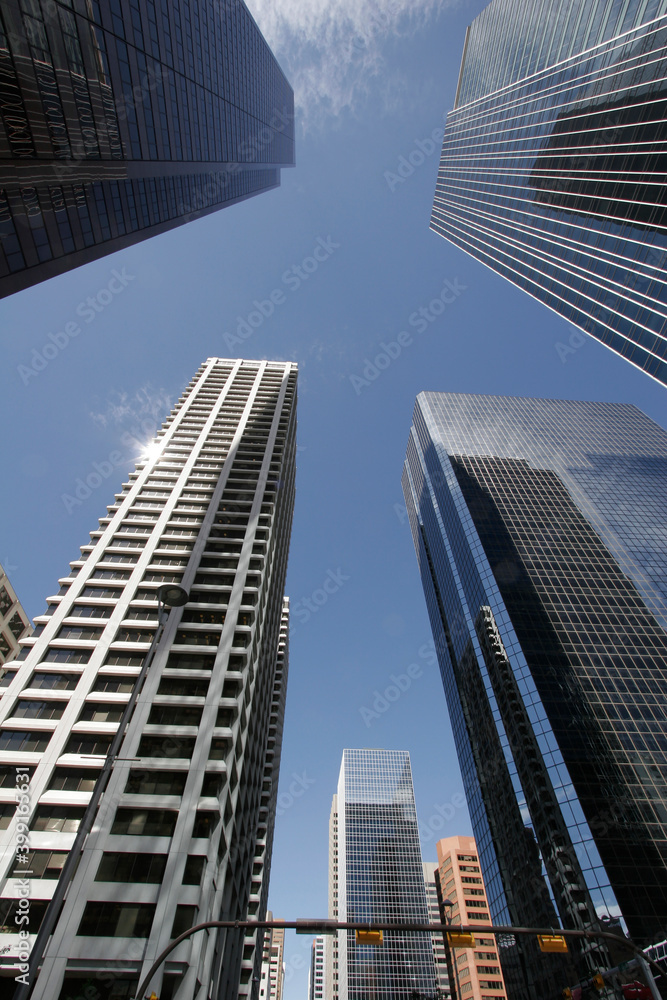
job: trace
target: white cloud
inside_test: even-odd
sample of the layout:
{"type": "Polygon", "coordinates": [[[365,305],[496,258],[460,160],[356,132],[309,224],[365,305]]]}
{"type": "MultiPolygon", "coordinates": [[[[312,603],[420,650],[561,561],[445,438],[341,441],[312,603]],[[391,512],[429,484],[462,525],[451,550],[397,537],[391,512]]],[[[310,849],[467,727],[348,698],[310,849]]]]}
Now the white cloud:
{"type": "Polygon", "coordinates": [[[172,403],[171,398],[165,389],[155,390],[149,382],[132,394],[125,391],[114,391],[108,395],[106,408],[102,411],[89,413],[91,417],[100,427],[119,427],[124,429],[140,442],[147,441],[154,436],[167,412],[171,409],[172,403]]]}
{"type": "MultiPolygon", "coordinates": [[[[295,91],[295,101],[306,129],[329,115],[337,116],[346,109],[354,113],[374,90],[378,90],[378,81],[384,67],[382,44],[389,37],[407,37],[424,25],[431,16],[447,5],[442,0],[249,0],[248,5],[269,44],[279,59],[295,91]]],[[[388,81],[383,80],[382,97],[395,102],[395,95],[386,89],[388,81]]]]}

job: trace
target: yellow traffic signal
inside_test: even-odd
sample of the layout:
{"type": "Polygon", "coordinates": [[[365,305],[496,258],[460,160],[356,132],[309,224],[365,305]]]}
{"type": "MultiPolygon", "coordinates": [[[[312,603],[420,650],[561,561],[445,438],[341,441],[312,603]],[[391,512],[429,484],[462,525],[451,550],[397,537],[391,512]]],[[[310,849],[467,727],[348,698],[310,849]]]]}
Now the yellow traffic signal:
{"type": "Polygon", "coordinates": [[[568,952],[568,947],[565,937],[561,935],[538,935],[538,940],[539,946],[542,952],[568,952]]]}
{"type": "Polygon", "coordinates": [[[356,944],[361,945],[371,945],[378,946],[383,944],[383,932],[380,930],[356,930],[356,944]]]}
{"type": "Polygon", "coordinates": [[[448,940],[451,947],[456,948],[475,948],[475,939],[473,934],[469,933],[464,933],[448,932],[448,940]]]}
{"type": "Polygon", "coordinates": [[[599,992],[603,990],[605,986],[605,984],[602,974],[596,973],[592,978],[592,984],[595,989],[599,992]]]}

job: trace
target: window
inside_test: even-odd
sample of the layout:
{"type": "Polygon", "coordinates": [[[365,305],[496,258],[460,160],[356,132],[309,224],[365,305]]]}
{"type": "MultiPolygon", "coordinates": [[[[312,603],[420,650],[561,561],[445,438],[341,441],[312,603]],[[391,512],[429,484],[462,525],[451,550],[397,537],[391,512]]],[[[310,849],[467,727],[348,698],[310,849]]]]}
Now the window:
{"type": "Polygon", "coordinates": [[[116,599],[122,594],[122,588],[118,587],[102,587],[86,586],[82,591],[80,597],[101,598],[107,598],[116,599]]]}
{"type": "Polygon", "coordinates": [[[16,704],[13,713],[13,717],[24,718],[60,719],[68,703],[65,701],[34,701],[19,699],[16,704]]]}
{"type": "Polygon", "coordinates": [[[227,604],[230,596],[230,592],[221,590],[209,591],[193,591],[190,592],[190,603],[215,604],[227,604]]]}
{"type": "Polygon", "coordinates": [[[17,784],[20,785],[29,783],[35,769],[34,767],[26,768],[18,764],[18,771],[16,765],[0,765],[0,787],[5,788],[15,788],[17,784]]]}
{"type": "Polygon", "coordinates": [[[138,756],[155,758],[162,757],[186,759],[190,759],[194,750],[195,742],[195,737],[183,737],[159,735],[153,736],[143,736],[139,745],[138,756]]]}
{"type": "Polygon", "coordinates": [[[175,828],[178,813],[170,810],[158,810],[123,808],[117,808],[116,815],[111,830],[112,834],[148,836],[162,836],[171,837],[175,828]]]}
{"type": "Polygon", "coordinates": [[[88,902],[78,932],[79,936],[108,937],[146,938],[150,935],[156,904],[139,904],[104,902],[88,902]]]}
{"type": "Polygon", "coordinates": [[[102,772],[98,769],[57,767],[53,773],[48,786],[49,790],[80,791],[85,792],[93,790],[98,777],[102,772]]]}
{"type": "Polygon", "coordinates": [[[3,585],[0,589],[0,616],[4,616],[12,605],[12,600],[8,592],[3,585]]]}
{"type": "Polygon", "coordinates": [[[204,645],[217,647],[220,640],[220,632],[215,632],[188,630],[179,629],[176,634],[175,643],[185,645],[204,645]]]}
{"type": "Polygon", "coordinates": [[[16,809],[16,804],[0,804],[0,830],[4,830],[8,829],[14,816],[16,809]]]}
{"type": "Polygon", "coordinates": [[[86,663],[89,661],[92,651],[91,649],[72,649],[53,647],[47,650],[42,662],[79,663],[86,663]]]}
{"type": "Polygon", "coordinates": [[[141,629],[122,626],[118,631],[114,639],[115,642],[149,643],[153,640],[154,633],[154,629],[141,629]]]}
{"type": "Polygon", "coordinates": [[[177,696],[192,696],[205,697],[209,686],[209,681],[204,679],[193,679],[183,678],[163,677],[160,682],[157,694],[177,696]]]}
{"type": "Polygon", "coordinates": [[[166,667],[172,669],[212,670],[214,662],[214,657],[210,655],[193,653],[176,653],[172,652],[169,656],[166,667]]]}
{"type": "Polygon", "coordinates": [[[222,773],[212,772],[204,775],[201,791],[201,797],[218,797],[224,785],[225,781],[226,775],[222,773]]]}
{"type": "Polygon", "coordinates": [[[182,616],[181,622],[207,624],[215,624],[222,625],[225,621],[225,611],[198,609],[191,608],[186,610],[182,616]]]}
{"type": "Polygon", "coordinates": [[[77,687],[81,674],[49,673],[36,671],[33,675],[29,683],[28,687],[34,689],[68,690],[72,690],[77,687]]]}
{"type": "Polygon", "coordinates": [[[100,638],[103,632],[103,627],[87,627],[75,625],[63,625],[56,636],[60,639],[75,639],[87,641],[94,641],[100,638]]]}
{"type": "Polygon", "coordinates": [[[91,580],[119,580],[124,581],[130,578],[130,571],[119,570],[97,569],[90,577],[91,580]]]}
{"type": "Polygon", "coordinates": [[[193,838],[208,838],[215,828],[219,819],[218,812],[202,810],[198,810],[196,814],[192,835],[193,838]]]}
{"type": "Polygon", "coordinates": [[[189,929],[194,926],[198,908],[195,906],[179,904],[177,906],[171,933],[171,939],[176,938],[189,929]]]}
{"type": "Polygon", "coordinates": [[[72,734],[63,752],[69,754],[76,754],[97,755],[106,756],[112,740],[111,735],[77,733],[72,734]]]}
{"type": "Polygon", "coordinates": [[[36,850],[29,853],[26,858],[26,864],[21,866],[26,871],[21,877],[51,879],[59,879],[66,859],[68,855],[67,851],[58,852],[43,850],[36,850]]]}
{"type": "Polygon", "coordinates": [[[211,745],[209,755],[209,759],[214,760],[224,760],[230,751],[231,747],[231,741],[224,738],[215,738],[211,741],[211,745]]]}
{"type": "Polygon", "coordinates": [[[17,611],[8,622],[9,629],[17,640],[20,639],[23,633],[28,626],[26,622],[23,621],[19,612],[17,611]]]}
{"type": "Polygon", "coordinates": [[[40,805],[37,809],[31,826],[31,830],[42,832],[76,832],[85,813],[85,807],[57,805],[50,806],[40,805]]]}
{"type": "Polygon", "coordinates": [[[148,724],[155,724],[189,726],[198,726],[200,722],[203,709],[202,707],[174,705],[153,705],[150,712],[148,720],[148,724]]]}
{"type": "Polygon", "coordinates": [[[139,794],[174,795],[182,795],[186,784],[187,773],[183,771],[171,771],[131,770],[125,790],[126,793],[139,794]]]}
{"type": "Polygon", "coordinates": [[[25,731],[0,730],[0,750],[28,752],[43,752],[49,744],[52,733],[25,731]]]}
{"type": "Polygon", "coordinates": [[[136,683],[136,677],[132,676],[126,676],[108,675],[100,674],[97,678],[92,690],[97,692],[118,693],[131,693],[136,683]]]}
{"type": "Polygon", "coordinates": [[[207,859],[205,855],[188,855],[184,869],[183,884],[192,885],[200,885],[202,876],[207,859]]]}
{"type": "MultiPolygon", "coordinates": [[[[16,934],[17,925],[15,919],[19,911],[19,899],[11,899],[5,898],[0,900],[0,934],[5,933],[16,934]]],[[[30,904],[30,933],[36,933],[40,926],[48,905],[48,900],[41,900],[31,899],[30,904]]],[[[25,912],[22,906],[20,912],[25,912]]]]}
{"type": "Polygon", "coordinates": [[[236,713],[235,707],[221,707],[218,709],[215,726],[220,727],[228,728],[232,726],[236,713]]]}
{"type": "Polygon", "coordinates": [[[163,878],[168,856],[164,854],[157,854],[104,852],[94,881],[101,882],[156,883],[161,883],[163,878]]]}
{"type": "Polygon", "coordinates": [[[135,654],[111,651],[108,655],[105,661],[105,666],[114,666],[141,667],[144,661],[144,657],[141,653],[135,654]]]}
{"type": "Polygon", "coordinates": [[[93,618],[110,618],[114,609],[113,607],[109,606],[79,605],[75,605],[70,609],[68,617],[93,618]]]}
{"type": "Polygon", "coordinates": [[[79,717],[79,721],[89,721],[114,723],[120,721],[125,710],[125,704],[113,704],[104,703],[86,702],[79,717]]]}

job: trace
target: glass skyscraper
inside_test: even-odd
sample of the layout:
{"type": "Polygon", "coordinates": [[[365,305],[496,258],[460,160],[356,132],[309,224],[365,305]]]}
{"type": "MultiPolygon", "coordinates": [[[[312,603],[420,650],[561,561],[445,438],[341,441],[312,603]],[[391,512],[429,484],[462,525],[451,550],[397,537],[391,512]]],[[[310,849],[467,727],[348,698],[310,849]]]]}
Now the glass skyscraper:
{"type": "Polygon", "coordinates": [[[294,164],[293,92],[242,0],[6,0],[0,14],[0,58],[2,90],[0,101],[0,295],[5,295],[279,185],[281,167],[294,164]]]}
{"type": "MultiPolygon", "coordinates": [[[[424,881],[409,753],[405,751],[345,749],[343,755],[337,794],[334,798],[330,826],[330,867],[329,880],[330,914],[341,922],[371,921],[429,923],[429,916],[424,881]]],[[[383,946],[356,945],[354,931],[339,931],[337,935],[327,939],[328,958],[326,973],[325,995],[333,1000],[410,1000],[413,990],[431,997],[435,989],[435,968],[430,936],[402,931],[385,932],[383,946]]]]}
{"type": "MultiPolygon", "coordinates": [[[[592,928],[621,916],[636,943],[644,945],[664,938],[667,912],[667,433],[632,405],[515,398],[427,392],[417,397],[403,477],[404,492],[493,921],[504,924],[592,928]]],[[[567,980],[554,955],[550,969],[530,938],[501,946],[509,997],[558,995],[567,980]]],[[[608,963],[604,948],[578,952],[580,970],[608,963]]]]}
{"type": "MultiPolygon", "coordinates": [[[[0,935],[0,994],[12,995],[26,945],[32,947],[110,747],[158,627],[157,590],[162,585],[180,585],[189,593],[186,605],[170,611],[125,734],[35,984],[32,1000],[122,1000],[133,996],[156,956],[183,930],[209,919],[263,919],[266,912],[288,667],[288,605],[284,590],[294,498],[297,370],[294,364],[210,358],[199,368],[149,448],[76,558],[2,679],[5,689],[0,705],[0,935]],[[18,813],[17,780],[23,791],[18,813]]],[[[182,942],[152,980],[149,990],[169,1000],[248,1000],[260,975],[263,936],[257,932],[210,930],[182,942]]]]}
{"type": "Polygon", "coordinates": [[[493,0],[468,28],[454,107],[447,120],[431,224],[434,230],[663,383],[667,383],[667,82],[667,0],[493,0]]]}

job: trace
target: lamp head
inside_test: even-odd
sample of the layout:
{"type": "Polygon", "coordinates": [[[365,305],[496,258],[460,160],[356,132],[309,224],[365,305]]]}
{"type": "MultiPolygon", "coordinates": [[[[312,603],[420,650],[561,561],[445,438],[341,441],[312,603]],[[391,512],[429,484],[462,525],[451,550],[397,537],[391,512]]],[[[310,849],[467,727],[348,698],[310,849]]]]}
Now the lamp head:
{"type": "Polygon", "coordinates": [[[157,595],[160,602],[168,607],[180,607],[185,605],[189,598],[188,592],[183,588],[177,585],[171,584],[164,584],[158,588],[157,595]]]}

